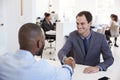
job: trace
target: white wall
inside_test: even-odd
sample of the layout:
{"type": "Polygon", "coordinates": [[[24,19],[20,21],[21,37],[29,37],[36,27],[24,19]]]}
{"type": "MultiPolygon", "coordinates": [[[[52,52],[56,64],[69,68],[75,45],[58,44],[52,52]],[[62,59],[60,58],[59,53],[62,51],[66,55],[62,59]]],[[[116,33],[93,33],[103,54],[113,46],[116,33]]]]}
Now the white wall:
{"type": "Polygon", "coordinates": [[[0,21],[3,15],[3,0],[0,0],[0,11],[1,9],[0,14],[0,21]]]}
{"type": "Polygon", "coordinates": [[[69,18],[68,20],[72,21],[73,20],[74,21],[77,14],[81,11],[85,10],[89,11],[93,14],[97,13],[96,12],[96,0],[91,0],[93,1],[89,0],[60,0],[60,5],[59,9],[60,19],[64,18],[62,17],[69,18]]]}
{"type": "MultiPolygon", "coordinates": [[[[35,22],[35,20],[36,20],[34,16],[35,16],[35,0],[23,0],[23,15],[21,19],[22,23],[31,22],[35,22]]],[[[20,4],[19,2],[18,4],[20,4]]],[[[18,5],[18,7],[19,7],[19,6],[18,5]]],[[[19,8],[19,10],[20,10],[20,9],[19,8]]],[[[20,15],[19,14],[19,16],[20,16],[20,15]]]]}
{"type": "Polygon", "coordinates": [[[120,0],[115,0],[115,12],[118,16],[120,20],[120,0]]]}
{"type": "Polygon", "coordinates": [[[43,1],[39,0],[36,0],[36,17],[39,17],[44,18],[44,14],[45,12],[49,12],[50,14],[51,11],[55,11],[57,14],[59,10],[59,0],[41,0],[43,1]],[[53,5],[49,8],[49,4],[53,5]]]}
{"type": "Polygon", "coordinates": [[[60,0],[51,0],[51,5],[52,5],[50,13],[52,11],[56,11],[54,12],[58,14],[59,10],[59,7],[60,3],[59,5],[60,0]]]}
{"type": "Polygon", "coordinates": [[[66,20],[71,21],[75,21],[75,18],[78,12],[85,10],[86,10],[90,11],[93,15],[93,24],[108,24],[110,19],[110,14],[114,13],[120,16],[120,7],[119,9],[120,5],[119,7],[120,0],[112,0],[114,1],[106,0],[94,0],[90,1],[92,0],[44,0],[41,4],[40,0],[37,0],[37,4],[36,8],[37,6],[36,10],[37,8],[36,12],[37,16],[41,16],[43,17],[44,12],[48,12],[49,11],[48,8],[49,1],[50,1],[50,4],[52,4],[51,11],[53,10],[57,12],[60,20],[63,21],[65,20],[68,21],[66,20]],[[97,8],[101,5],[99,4],[105,4],[105,5],[100,7],[105,8],[110,8],[108,9],[101,9],[102,14],[99,14],[99,9],[97,8]],[[108,5],[113,5],[111,6],[108,5]],[[110,3],[111,2],[113,3],[110,3]]]}
{"type": "Polygon", "coordinates": [[[20,6],[19,2],[20,4],[19,0],[5,0],[5,5],[4,3],[5,7],[6,13],[5,19],[6,17],[6,22],[5,23],[6,27],[7,31],[6,29],[7,33],[7,50],[11,52],[12,51],[16,51],[14,50],[18,49],[18,39],[17,34],[18,36],[17,32],[18,34],[18,30],[20,26],[19,18],[20,16],[20,9],[18,8],[21,8],[17,6],[20,6]]]}
{"type": "Polygon", "coordinates": [[[42,17],[43,18],[44,17],[44,13],[47,12],[48,12],[48,10],[49,0],[41,0],[43,1],[39,0],[36,0],[36,10],[35,8],[36,12],[36,17],[42,17]]]}
{"type": "Polygon", "coordinates": [[[35,22],[35,17],[33,15],[35,14],[33,8],[34,10],[33,1],[35,0],[23,0],[23,16],[20,15],[20,0],[4,0],[4,7],[5,13],[4,11],[5,17],[5,24],[7,35],[6,34],[7,38],[7,44],[6,48],[7,46],[7,51],[13,52],[17,50],[19,48],[18,41],[18,31],[22,24],[29,22],[35,22]]]}

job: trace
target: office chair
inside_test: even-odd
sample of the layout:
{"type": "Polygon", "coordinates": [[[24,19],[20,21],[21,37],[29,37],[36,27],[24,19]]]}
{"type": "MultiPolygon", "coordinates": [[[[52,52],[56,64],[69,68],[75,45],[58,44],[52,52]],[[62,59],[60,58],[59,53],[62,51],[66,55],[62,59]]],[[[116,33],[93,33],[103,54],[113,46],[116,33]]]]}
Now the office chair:
{"type": "Polygon", "coordinates": [[[49,55],[50,54],[52,54],[52,49],[56,50],[54,49],[56,48],[52,46],[52,44],[56,39],[56,35],[51,35],[45,34],[45,35],[47,42],[48,40],[49,46],[44,49],[50,49],[49,55]]]}
{"type": "MultiPolygon", "coordinates": [[[[56,35],[49,35],[45,34],[46,39],[49,44],[50,45],[46,45],[48,46],[44,48],[44,50],[49,49],[49,53],[50,55],[53,54],[52,49],[56,50],[56,49],[52,44],[56,39],[56,35]]],[[[51,57],[48,59],[53,60],[55,61],[55,58],[51,58],[51,57]]]]}

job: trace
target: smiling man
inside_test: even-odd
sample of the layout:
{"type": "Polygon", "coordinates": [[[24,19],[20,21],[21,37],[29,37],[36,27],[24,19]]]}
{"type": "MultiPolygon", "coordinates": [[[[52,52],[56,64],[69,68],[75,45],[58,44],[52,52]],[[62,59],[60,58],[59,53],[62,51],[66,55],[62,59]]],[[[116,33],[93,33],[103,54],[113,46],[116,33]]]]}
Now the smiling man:
{"type": "Polygon", "coordinates": [[[92,14],[90,12],[86,11],[81,11],[83,12],[78,13],[76,17],[77,30],[74,31],[70,33],[69,37],[62,49],[59,51],[58,56],[60,60],[63,64],[67,62],[66,61],[70,58],[68,57],[67,56],[71,50],[73,52],[72,56],[75,60],[77,64],[81,64],[91,66],[86,68],[85,68],[83,72],[86,73],[94,73],[99,71],[103,71],[107,70],[108,67],[113,64],[114,59],[113,58],[112,53],[107,43],[105,36],[102,34],[95,32],[90,28],[92,24],[92,14]],[[100,56],[102,53],[103,59],[105,61],[101,62],[100,61],[100,56]]]}

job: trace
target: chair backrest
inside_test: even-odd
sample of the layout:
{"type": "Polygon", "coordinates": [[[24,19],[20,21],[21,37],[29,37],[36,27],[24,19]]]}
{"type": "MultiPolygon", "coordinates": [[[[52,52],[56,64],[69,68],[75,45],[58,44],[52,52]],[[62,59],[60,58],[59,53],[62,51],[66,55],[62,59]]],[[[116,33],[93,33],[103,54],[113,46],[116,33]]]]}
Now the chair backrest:
{"type": "Polygon", "coordinates": [[[106,24],[102,25],[102,34],[105,34],[105,31],[108,25],[104,25],[106,24]]]}
{"type": "Polygon", "coordinates": [[[97,29],[98,34],[99,33],[102,33],[102,27],[101,29],[97,29]]]}
{"type": "Polygon", "coordinates": [[[118,37],[119,35],[119,25],[117,25],[114,23],[112,23],[110,27],[111,38],[112,37],[118,37]]]}
{"type": "Polygon", "coordinates": [[[97,32],[103,34],[105,34],[105,31],[107,27],[107,25],[103,24],[99,26],[101,27],[97,29],[97,32]]]}

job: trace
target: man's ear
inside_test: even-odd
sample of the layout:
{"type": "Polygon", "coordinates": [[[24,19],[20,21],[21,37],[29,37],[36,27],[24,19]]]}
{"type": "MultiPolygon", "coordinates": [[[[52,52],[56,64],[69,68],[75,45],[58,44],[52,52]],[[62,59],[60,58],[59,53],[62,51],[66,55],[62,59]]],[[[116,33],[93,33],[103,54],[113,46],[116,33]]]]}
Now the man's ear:
{"type": "Polygon", "coordinates": [[[92,22],[89,22],[89,25],[92,25],[92,22]]]}
{"type": "Polygon", "coordinates": [[[41,48],[42,47],[42,43],[39,39],[37,42],[37,48],[41,48]]]}

